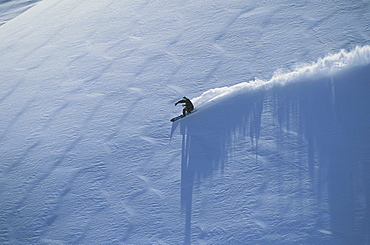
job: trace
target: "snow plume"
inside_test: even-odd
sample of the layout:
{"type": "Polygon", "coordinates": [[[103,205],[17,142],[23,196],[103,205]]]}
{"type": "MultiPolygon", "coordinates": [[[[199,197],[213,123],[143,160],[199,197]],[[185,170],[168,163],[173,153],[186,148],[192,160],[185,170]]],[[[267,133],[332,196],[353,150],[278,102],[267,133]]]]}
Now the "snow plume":
{"type": "Polygon", "coordinates": [[[237,95],[248,93],[259,90],[267,90],[277,86],[284,86],[285,84],[308,79],[317,79],[321,77],[330,76],[342,71],[356,67],[370,64],[370,44],[362,47],[358,46],[351,51],[341,50],[340,52],[326,56],[311,64],[304,64],[296,66],[293,71],[277,70],[271,79],[267,81],[256,79],[252,81],[244,82],[228,87],[224,87],[211,89],[205,92],[201,95],[193,99],[195,106],[199,108],[203,108],[237,95]]]}

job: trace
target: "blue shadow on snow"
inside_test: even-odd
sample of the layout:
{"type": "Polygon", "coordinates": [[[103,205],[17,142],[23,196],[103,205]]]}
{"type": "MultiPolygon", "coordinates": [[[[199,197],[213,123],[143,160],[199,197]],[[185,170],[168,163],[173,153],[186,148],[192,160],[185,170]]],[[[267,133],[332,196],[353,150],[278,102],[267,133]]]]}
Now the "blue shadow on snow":
{"type": "Polygon", "coordinates": [[[181,176],[181,204],[182,208],[185,212],[185,244],[191,244],[191,228],[192,198],[194,183],[212,174],[215,170],[219,170],[223,171],[225,162],[227,161],[228,147],[232,142],[233,138],[239,136],[244,137],[248,136],[252,138],[252,141],[258,141],[260,129],[260,122],[263,104],[264,92],[254,92],[254,93],[239,95],[203,109],[185,118],[173,123],[172,132],[179,126],[182,137],[181,176]]]}

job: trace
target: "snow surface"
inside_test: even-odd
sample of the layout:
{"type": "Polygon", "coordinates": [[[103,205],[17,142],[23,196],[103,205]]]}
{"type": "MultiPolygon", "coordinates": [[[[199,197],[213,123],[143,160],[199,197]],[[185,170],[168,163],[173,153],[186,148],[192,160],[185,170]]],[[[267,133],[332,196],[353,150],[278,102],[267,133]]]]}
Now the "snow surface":
{"type": "MultiPolygon", "coordinates": [[[[1,80],[0,101],[0,244],[370,244],[370,50],[370,3],[366,1],[230,1],[172,1],[44,0],[16,17],[8,18],[0,28],[0,74],[1,80]],[[172,124],[168,120],[182,111],[173,104],[184,95],[192,99],[197,109],[195,113],[172,124]]],[[[4,1],[9,5],[17,1],[4,1]]]]}
{"type": "Polygon", "coordinates": [[[0,26],[13,18],[14,18],[28,9],[32,7],[35,3],[39,1],[40,0],[0,0],[0,26]]]}

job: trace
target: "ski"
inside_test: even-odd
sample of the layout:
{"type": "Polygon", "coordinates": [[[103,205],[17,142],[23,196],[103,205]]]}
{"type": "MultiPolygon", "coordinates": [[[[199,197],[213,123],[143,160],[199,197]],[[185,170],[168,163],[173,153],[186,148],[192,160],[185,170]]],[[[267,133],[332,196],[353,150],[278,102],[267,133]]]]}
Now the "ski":
{"type": "Polygon", "coordinates": [[[197,111],[195,110],[194,109],[191,113],[187,113],[185,116],[182,114],[178,116],[173,118],[169,121],[174,122],[176,121],[192,114],[197,111]]]}
{"type": "Polygon", "coordinates": [[[181,115],[176,117],[175,117],[170,120],[172,122],[174,122],[186,116],[182,115],[181,115]]]}

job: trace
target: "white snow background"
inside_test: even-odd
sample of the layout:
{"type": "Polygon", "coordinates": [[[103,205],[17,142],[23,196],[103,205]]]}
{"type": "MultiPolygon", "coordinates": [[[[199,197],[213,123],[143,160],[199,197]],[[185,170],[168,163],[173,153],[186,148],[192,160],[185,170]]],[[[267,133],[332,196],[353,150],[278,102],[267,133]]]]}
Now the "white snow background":
{"type": "Polygon", "coordinates": [[[267,1],[235,0],[226,1],[158,0],[115,1],[111,0],[63,0],[19,1],[0,1],[0,84],[0,244],[370,244],[370,2],[366,0],[352,1],[267,1]],[[183,96],[191,98],[197,109],[195,113],[172,124],[168,121],[183,110],[173,104],[183,96]]]}

